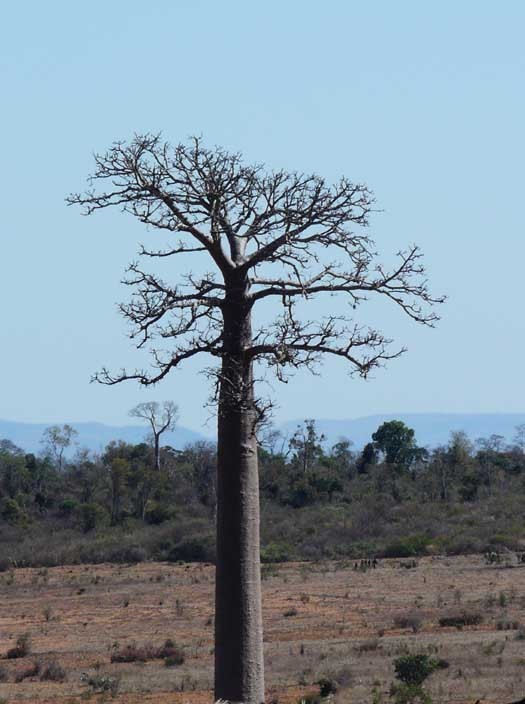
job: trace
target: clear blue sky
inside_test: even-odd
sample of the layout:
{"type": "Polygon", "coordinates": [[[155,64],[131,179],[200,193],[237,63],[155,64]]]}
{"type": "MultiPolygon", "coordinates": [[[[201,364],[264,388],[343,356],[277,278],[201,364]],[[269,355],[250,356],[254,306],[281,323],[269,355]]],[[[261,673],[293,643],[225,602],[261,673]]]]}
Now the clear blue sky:
{"type": "Polygon", "coordinates": [[[126,423],[128,409],[140,400],[172,398],[181,405],[181,423],[199,430],[206,417],[207,383],[193,363],[149,393],[131,384],[109,389],[88,382],[100,365],[133,367],[138,360],[114,305],[128,295],[118,280],[146,234],[128,217],[116,212],[85,218],[63,203],[68,192],[81,189],[92,166],[91,153],[135,132],[162,130],[172,142],[200,133],[210,143],[245,152],[247,160],[265,161],[269,166],[314,171],[334,180],[343,174],[369,184],[383,210],[371,223],[379,249],[389,254],[414,240],[423,247],[433,290],[450,296],[437,330],[427,330],[405,320],[396,309],[370,309],[371,321],[410,349],[407,354],[366,382],[347,378],[342,364],[327,362],[320,377],[299,376],[284,387],[276,386],[277,420],[306,417],[340,418],[395,411],[521,411],[525,410],[523,269],[525,258],[523,227],[525,91],[525,3],[509,0],[499,3],[469,0],[454,2],[303,0],[251,2],[228,0],[93,1],[85,3],[30,1],[4,4],[0,32],[2,150],[1,187],[1,371],[0,418],[49,422],[95,420],[126,423]]]}

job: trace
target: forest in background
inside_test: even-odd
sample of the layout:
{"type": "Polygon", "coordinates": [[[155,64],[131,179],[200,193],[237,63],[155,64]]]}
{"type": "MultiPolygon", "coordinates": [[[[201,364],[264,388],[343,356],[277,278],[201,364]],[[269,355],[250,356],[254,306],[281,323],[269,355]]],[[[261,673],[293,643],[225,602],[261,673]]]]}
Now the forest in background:
{"type": "MultiPolygon", "coordinates": [[[[418,446],[414,431],[400,421],[388,421],[378,427],[363,450],[355,451],[350,440],[341,440],[328,449],[313,420],[306,420],[288,441],[269,428],[259,446],[262,517],[262,560],[266,563],[298,560],[357,559],[376,557],[416,558],[426,554],[520,551],[525,549],[523,507],[525,500],[525,426],[516,427],[515,441],[509,444],[498,434],[472,443],[463,432],[454,432],[446,445],[429,450],[418,446]]],[[[216,456],[214,443],[201,441],[187,445],[183,451],[161,446],[159,469],[151,443],[110,442],[101,455],[80,449],[69,459],[65,452],[75,434],[71,426],[53,426],[44,433],[42,453],[27,454],[8,440],[0,441],[0,540],[3,546],[0,568],[107,562],[129,563],[151,560],[214,562],[215,485],[216,456]]]]}

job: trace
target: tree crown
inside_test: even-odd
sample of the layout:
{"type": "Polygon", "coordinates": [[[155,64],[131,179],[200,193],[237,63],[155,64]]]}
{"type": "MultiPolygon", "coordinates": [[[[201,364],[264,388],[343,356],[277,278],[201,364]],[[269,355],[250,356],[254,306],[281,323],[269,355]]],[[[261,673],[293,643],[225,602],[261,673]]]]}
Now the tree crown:
{"type": "Polygon", "coordinates": [[[157,382],[185,360],[204,352],[220,358],[224,354],[223,313],[230,303],[227,293],[238,290],[243,296],[244,314],[249,314],[257,302],[270,299],[280,304],[280,314],[254,330],[252,340],[243,352],[247,361],[262,359],[285,381],[285,371],[304,365],[312,369],[323,354],[332,354],[349,362],[352,370],[366,377],[370,370],[405,350],[390,350],[390,340],[377,330],[357,324],[353,312],[371,294],[390,300],[414,321],[431,326],[438,318],[432,306],[445,300],[429,293],[419,249],[415,244],[398,253],[397,265],[388,270],[378,262],[373,241],[365,232],[375,201],[367,187],[342,178],[332,186],[319,176],[283,171],[267,172],[262,165],[246,165],[239,154],[232,154],[220,148],[206,149],[199,138],[172,147],[157,135],[138,135],[129,143],[117,142],[104,154],[95,155],[95,168],[88,192],[70,195],[67,203],[82,205],[86,214],[109,207],[119,207],[145,224],[168,234],[170,243],[164,250],[141,247],[140,256],[146,259],[205,253],[210,270],[199,276],[189,273],[175,286],[133,261],[125,281],[134,290],[130,301],[119,308],[130,324],[138,347],[146,347],[151,351],[153,371],[138,370],[114,375],[104,369],[96,378],[110,384],[133,378],[146,386],[157,382]],[[298,303],[323,294],[346,296],[350,315],[328,314],[318,321],[305,318],[298,303]],[[158,342],[170,342],[167,350],[158,342]]]}

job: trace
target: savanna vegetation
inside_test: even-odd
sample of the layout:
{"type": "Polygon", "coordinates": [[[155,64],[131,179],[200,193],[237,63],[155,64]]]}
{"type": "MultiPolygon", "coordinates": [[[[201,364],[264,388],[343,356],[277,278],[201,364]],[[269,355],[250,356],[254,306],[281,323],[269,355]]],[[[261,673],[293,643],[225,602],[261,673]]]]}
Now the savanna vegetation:
{"type": "MultiPolygon", "coordinates": [[[[525,498],[525,428],[517,428],[515,442],[508,444],[496,434],[472,444],[463,433],[453,433],[447,445],[429,450],[419,447],[414,432],[399,421],[390,421],[379,427],[363,450],[355,451],[350,440],[341,440],[329,448],[313,421],[307,420],[289,440],[268,430],[259,448],[262,513],[262,561],[268,563],[298,560],[383,557],[416,557],[428,554],[452,554],[523,549],[525,542],[522,508],[525,498]]],[[[157,459],[154,444],[111,442],[99,456],[82,449],[71,450],[76,431],[68,426],[49,428],[43,439],[43,450],[39,455],[28,454],[5,439],[0,444],[0,536],[4,547],[0,567],[112,562],[125,563],[153,560],[214,562],[214,547],[216,451],[213,442],[198,442],[179,450],[164,445],[157,459]]]]}

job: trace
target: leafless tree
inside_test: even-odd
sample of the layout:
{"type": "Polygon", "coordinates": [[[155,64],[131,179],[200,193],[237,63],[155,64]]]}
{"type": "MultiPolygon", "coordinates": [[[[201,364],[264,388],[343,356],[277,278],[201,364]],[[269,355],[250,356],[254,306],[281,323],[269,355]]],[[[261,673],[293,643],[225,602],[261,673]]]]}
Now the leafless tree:
{"type": "Polygon", "coordinates": [[[86,214],[114,205],[167,236],[169,244],[164,248],[141,247],[144,260],[163,260],[181,255],[204,256],[207,267],[202,274],[189,273],[175,284],[135,262],[130,265],[126,282],[133,290],[131,300],[121,306],[121,312],[131,324],[138,347],[151,350],[152,368],[114,374],[104,368],[97,377],[102,383],[113,384],[132,379],[146,386],[159,382],[183,362],[204,352],[219,361],[215,372],[218,406],[217,536],[215,663],[215,697],[221,699],[256,704],[264,701],[264,690],[259,543],[259,505],[256,427],[265,412],[254,393],[254,361],[263,362],[284,382],[288,372],[303,366],[312,370],[325,353],[347,361],[351,369],[364,377],[378,365],[401,354],[382,333],[355,321],[356,309],[370,295],[387,299],[419,324],[431,325],[438,319],[431,306],[443,299],[432,296],[427,287],[419,248],[415,245],[399,252],[395,265],[390,269],[377,262],[374,244],[365,231],[374,202],[368,188],[344,178],[332,186],[319,176],[281,171],[268,172],[262,165],[245,165],[240,155],[204,146],[198,137],[172,148],[157,135],[148,134],[114,144],[106,153],[95,156],[96,166],[87,192],[69,196],[69,203],[82,205],[86,214]],[[338,315],[327,306],[327,314],[319,321],[307,318],[308,301],[320,295],[346,297],[350,315],[338,315]],[[281,308],[270,323],[254,320],[252,312],[270,301],[281,308]]]}
{"type": "Polygon", "coordinates": [[[151,429],[153,441],[155,469],[160,472],[160,438],[163,433],[169,430],[173,430],[178,418],[178,407],[173,401],[165,401],[161,404],[153,401],[151,402],[144,402],[139,404],[129,411],[129,415],[133,417],[147,421],[151,429]]]}

